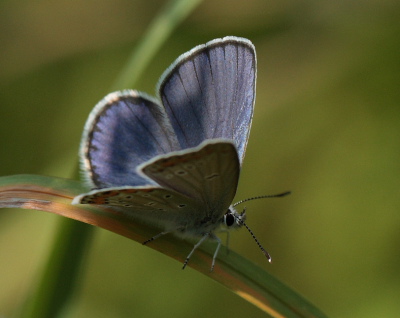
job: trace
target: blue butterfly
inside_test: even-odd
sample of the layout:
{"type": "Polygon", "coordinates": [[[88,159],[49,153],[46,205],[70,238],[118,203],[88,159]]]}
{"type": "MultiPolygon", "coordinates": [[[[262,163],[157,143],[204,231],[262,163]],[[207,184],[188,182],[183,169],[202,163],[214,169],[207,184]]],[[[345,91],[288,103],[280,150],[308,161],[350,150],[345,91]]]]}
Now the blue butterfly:
{"type": "MultiPolygon", "coordinates": [[[[171,232],[183,237],[201,237],[184,262],[184,269],[193,252],[206,239],[214,239],[218,243],[212,262],[212,271],[222,241],[214,233],[225,229],[245,226],[246,212],[239,213],[231,204],[236,192],[241,168],[249,135],[253,114],[256,86],[256,55],[254,45],[247,39],[229,36],[200,45],[179,57],[162,75],[158,84],[158,99],[134,90],[126,90],[109,94],[97,104],[90,114],[84,129],[80,150],[81,165],[86,181],[93,190],[74,198],[73,204],[109,205],[121,209],[136,219],[161,227],[164,231],[144,243],[171,232]]],[[[266,256],[270,259],[268,254],[257,241],[266,256]]]]}

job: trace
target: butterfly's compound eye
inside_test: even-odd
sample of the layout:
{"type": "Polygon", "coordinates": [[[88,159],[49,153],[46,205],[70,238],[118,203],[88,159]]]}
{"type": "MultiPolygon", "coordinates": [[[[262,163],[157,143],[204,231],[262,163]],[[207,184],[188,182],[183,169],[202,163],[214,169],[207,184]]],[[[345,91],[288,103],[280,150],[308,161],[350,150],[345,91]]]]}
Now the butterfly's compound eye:
{"type": "Polygon", "coordinates": [[[224,216],[224,224],[229,227],[232,226],[235,222],[235,218],[231,211],[229,209],[224,216]]]}

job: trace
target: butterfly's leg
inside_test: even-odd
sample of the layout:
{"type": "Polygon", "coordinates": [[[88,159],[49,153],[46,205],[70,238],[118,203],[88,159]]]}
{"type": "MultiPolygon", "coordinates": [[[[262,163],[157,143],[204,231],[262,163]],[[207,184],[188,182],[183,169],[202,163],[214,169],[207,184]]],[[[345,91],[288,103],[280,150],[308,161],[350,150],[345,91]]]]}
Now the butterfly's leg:
{"type": "Polygon", "coordinates": [[[209,233],[206,233],[199,241],[196,245],[194,245],[193,249],[191,251],[188,255],[183,265],[182,269],[185,269],[186,265],[187,265],[190,258],[196,249],[209,237],[209,233]]]}
{"type": "MultiPolygon", "coordinates": [[[[212,236],[210,233],[210,237],[211,237],[217,241],[217,247],[214,253],[210,272],[212,272],[214,268],[216,259],[220,248],[221,246],[221,239],[218,237],[212,234],[212,236]]],[[[228,233],[228,238],[229,236],[229,231],[228,233]]]]}
{"type": "Polygon", "coordinates": [[[230,237],[230,231],[226,229],[222,229],[218,231],[221,232],[226,233],[227,236],[226,241],[226,245],[227,253],[228,255],[230,251],[229,247],[230,237]]]}
{"type": "Polygon", "coordinates": [[[164,231],[158,234],[143,242],[142,244],[145,245],[150,242],[153,241],[158,238],[164,235],[177,231],[181,230],[183,228],[178,228],[168,231],[164,231]]]}
{"type": "Polygon", "coordinates": [[[167,232],[162,232],[158,234],[143,242],[142,244],[145,245],[150,242],[158,238],[171,232],[172,231],[165,231],[167,232]]]}

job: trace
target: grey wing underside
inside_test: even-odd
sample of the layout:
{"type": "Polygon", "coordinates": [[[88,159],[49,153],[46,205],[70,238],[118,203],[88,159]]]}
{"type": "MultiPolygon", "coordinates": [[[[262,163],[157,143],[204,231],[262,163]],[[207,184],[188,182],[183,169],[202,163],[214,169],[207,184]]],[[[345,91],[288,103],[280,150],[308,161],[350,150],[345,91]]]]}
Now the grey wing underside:
{"type": "Polygon", "coordinates": [[[239,161],[236,148],[232,141],[219,139],[205,141],[195,148],[159,156],[140,166],[139,168],[145,176],[153,180],[163,187],[170,189],[189,197],[205,206],[209,214],[208,216],[215,215],[223,215],[231,204],[236,192],[240,172],[239,161]]]}
{"type": "Polygon", "coordinates": [[[85,194],[82,194],[74,198],[73,204],[91,204],[104,206],[104,205],[113,207],[124,214],[135,219],[141,220],[149,224],[156,225],[168,230],[175,230],[185,226],[192,217],[197,213],[202,214],[201,206],[193,200],[180,194],[170,190],[152,186],[141,186],[139,187],[118,187],[91,191],[85,194]]]}

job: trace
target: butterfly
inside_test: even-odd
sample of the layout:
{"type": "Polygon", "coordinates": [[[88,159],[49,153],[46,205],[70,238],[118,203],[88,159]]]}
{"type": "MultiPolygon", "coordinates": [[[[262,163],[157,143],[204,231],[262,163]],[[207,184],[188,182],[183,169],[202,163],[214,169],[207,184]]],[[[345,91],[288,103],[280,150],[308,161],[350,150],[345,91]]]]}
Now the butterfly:
{"type": "MultiPolygon", "coordinates": [[[[174,233],[181,237],[199,237],[200,239],[186,258],[183,268],[185,268],[191,256],[198,246],[207,239],[217,240],[217,246],[211,266],[212,271],[222,242],[215,233],[230,228],[245,226],[255,238],[245,223],[246,216],[245,211],[239,213],[231,203],[236,193],[241,168],[248,140],[254,109],[256,82],[256,54],[254,46],[248,39],[228,36],[197,46],[179,57],[162,75],[157,86],[158,99],[134,90],[125,90],[109,94],[94,107],[85,125],[80,148],[80,158],[84,179],[93,190],[75,197],[72,204],[87,204],[112,206],[139,220],[162,228],[162,232],[147,240],[144,244],[168,233],[174,233]]],[[[270,259],[269,255],[256,240],[265,255],[270,259]]]]}

